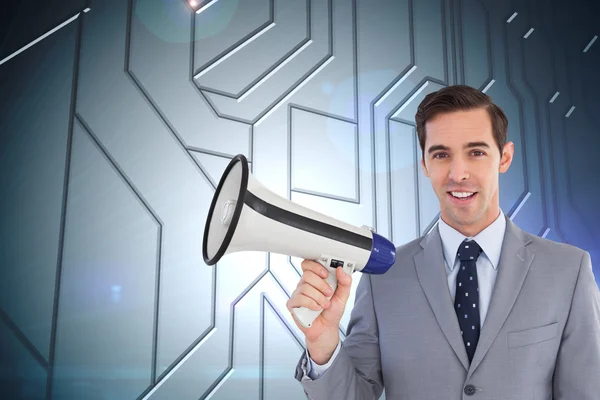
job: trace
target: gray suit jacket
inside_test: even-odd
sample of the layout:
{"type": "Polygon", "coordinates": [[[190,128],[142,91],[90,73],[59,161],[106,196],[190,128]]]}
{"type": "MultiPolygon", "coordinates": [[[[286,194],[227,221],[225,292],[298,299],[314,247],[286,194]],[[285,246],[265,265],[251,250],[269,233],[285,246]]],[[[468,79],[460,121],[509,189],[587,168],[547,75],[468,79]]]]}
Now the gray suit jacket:
{"type": "Polygon", "coordinates": [[[363,275],[359,283],[347,333],[337,357],[321,377],[312,380],[306,375],[307,357],[303,354],[296,368],[296,375],[309,399],[338,400],[378,399],[384,389],[386,400],[456,400],[461,399],[600,400],[600,295],[594,279],[589,253],[569,245],[553,242],[524,232],[508,219],[494,291],[473,361],[469,363],[447,282],[439,233],[436,226],[428,235],[397,248],[397,262],[385,275],[363,275]]]}

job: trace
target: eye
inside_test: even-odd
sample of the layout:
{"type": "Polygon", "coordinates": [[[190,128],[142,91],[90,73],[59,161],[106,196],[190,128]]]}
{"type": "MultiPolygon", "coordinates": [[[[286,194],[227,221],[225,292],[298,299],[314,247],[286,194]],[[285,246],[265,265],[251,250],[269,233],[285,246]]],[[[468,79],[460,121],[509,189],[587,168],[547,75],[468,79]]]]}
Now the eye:
{"type": "Polygon", "coordinates": [[[485,155],[485,153],[481,151],[477,150],[473,151],[472,154],[474,154],[476,156],[481,156],[485,155]]]}
{"type": "Polygon", "coordinates": [[[447,153],[443,152],[439,152],[441,153],[435,153],[433,156],[434,159],[444,158],[447,157],[447,153]]]}

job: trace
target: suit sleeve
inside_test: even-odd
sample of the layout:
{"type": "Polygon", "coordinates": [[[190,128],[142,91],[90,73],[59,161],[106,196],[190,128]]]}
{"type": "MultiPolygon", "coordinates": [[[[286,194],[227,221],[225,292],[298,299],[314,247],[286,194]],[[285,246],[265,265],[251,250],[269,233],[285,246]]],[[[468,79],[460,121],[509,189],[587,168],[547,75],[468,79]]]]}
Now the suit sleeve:
{"type": "Polygon", "coordinates": [[[371,279],[370,275],[363,274],[357,288],[354,307],[351,314],[346,337],[342,342],[337,355],[329,367],[316,379],[312,380],[307,373],[308,359],[305,351],[297,365],[295,377],[301,384],[309,400],[317,400],[325,399],[332,400],[377,400],[383,392],[383,383],[377,323],[373,303],[371,279]]]}
{"type": "Polygon", "coordinates": [[[578,276],[572,300],[571,309],[565,327],[559,351],[553,380],[554,400],[560,400],[574,399],[583,400],[600,399],[600,293],[594,278],[590,256],[588,252],[583,253],[578,276]]]}

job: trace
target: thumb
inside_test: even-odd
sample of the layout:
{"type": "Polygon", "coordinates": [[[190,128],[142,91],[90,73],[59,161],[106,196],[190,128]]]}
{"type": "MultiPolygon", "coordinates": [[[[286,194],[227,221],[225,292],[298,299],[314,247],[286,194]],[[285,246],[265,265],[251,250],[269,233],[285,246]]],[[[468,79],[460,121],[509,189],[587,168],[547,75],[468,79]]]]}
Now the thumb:
{"type": "Polygon", "coordinates": [[[352,281],[352,277],[341,268],[336,268],[337,287],[331,301],[341,301],[345,307],[345,305],[349,298],[351,289],[352,281]]]}
{"type": "Polygon", "coordinates": [[[330,301],[330,306],[322,312],[322,316],[327,322],[336,326],[338,325],[344,313],[350,294],[352,279],[351,275],[344,272],[342,268],[336,268],[337,287],[330,301]]]}

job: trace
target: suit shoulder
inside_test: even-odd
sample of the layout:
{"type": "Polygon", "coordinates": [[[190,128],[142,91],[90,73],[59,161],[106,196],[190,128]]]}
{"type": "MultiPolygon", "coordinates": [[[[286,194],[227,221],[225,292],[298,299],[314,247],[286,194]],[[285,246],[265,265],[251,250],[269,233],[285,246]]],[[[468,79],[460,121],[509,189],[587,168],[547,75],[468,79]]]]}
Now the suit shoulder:
{"type": "Polygon", "coordinates": [[[423,237],[419,237],[409,242],[403,244],[396,247],[396,257],[401,258],[410,257],[422,249],[421,248],[420,243],[423,239],[423,237]]]}
{"type": "Polygon", "coordinates": [[[420,244],[424,237],[420,237],[400,245],[396,245],[395,250],[396,251],[394,263],[386,274],[376,275],[370,275],[369,278],[372,282],[389,282],[392,276],[396,276],[396,274],[401,273],[412,266],[412,257],[423,249],[420,244]]]}
{"type": "Polygon", "coordinates": [[[529,234],[531,241],[529,245],[536,253],[544,254],[546,257],[563,260],[573,260],[579,262],[586,252],[586,251],[574,245],[560,242],[540,237],[535,235],[529,234]]]}

